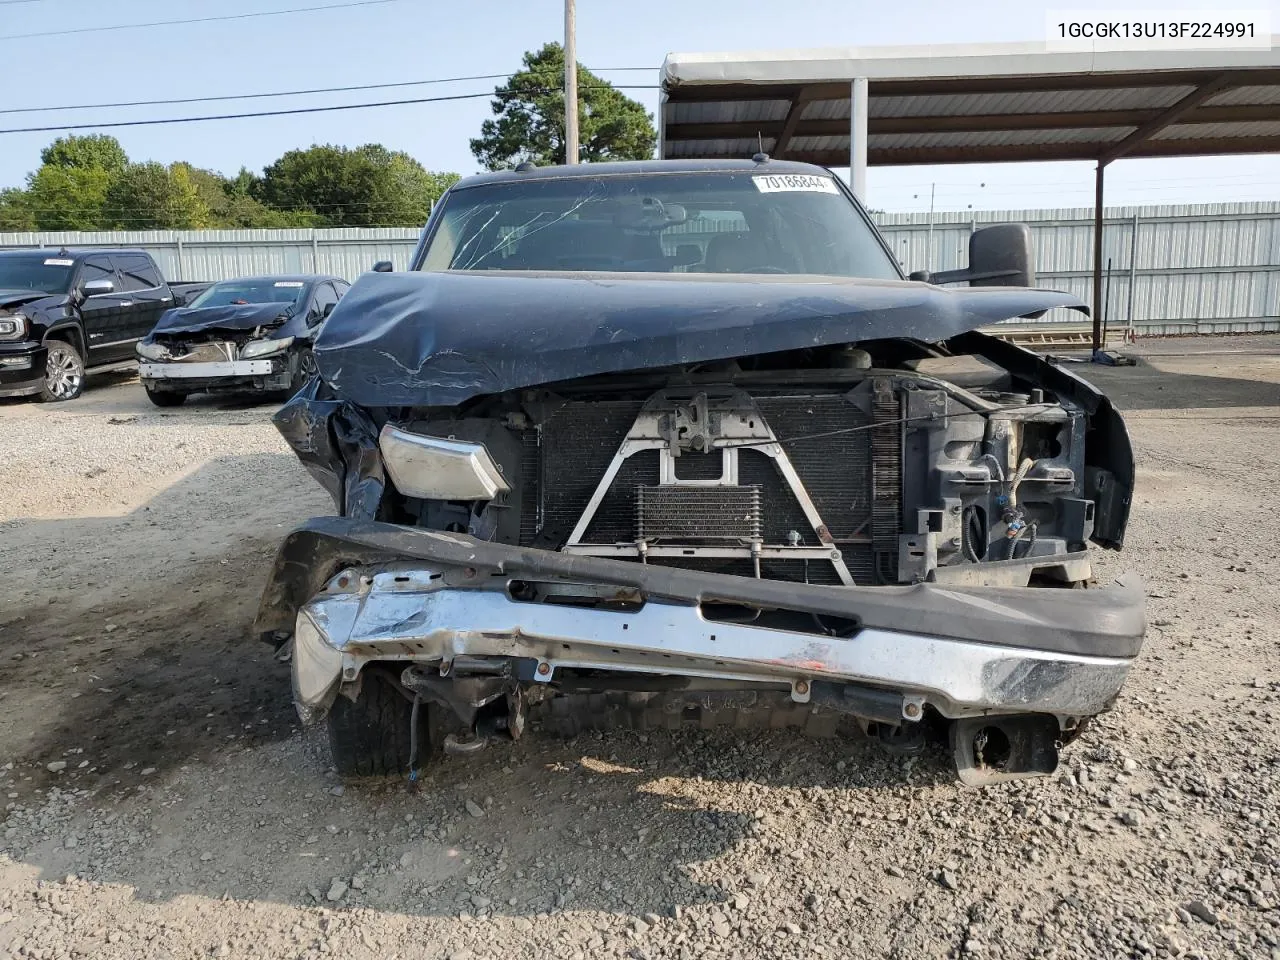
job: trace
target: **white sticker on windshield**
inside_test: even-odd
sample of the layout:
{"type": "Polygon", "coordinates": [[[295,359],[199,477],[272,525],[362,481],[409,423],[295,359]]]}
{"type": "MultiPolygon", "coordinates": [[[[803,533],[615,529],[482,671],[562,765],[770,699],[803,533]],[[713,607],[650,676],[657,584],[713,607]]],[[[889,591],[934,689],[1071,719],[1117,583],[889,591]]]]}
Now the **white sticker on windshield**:
{"type": "Polygon", "coordinates": [[[71,259],[51,258],[44,260],[44,265],[49,266],[73,266],[75,261],[71,259]]]}
{"type": "Polygon", "coordinates": [[[300,288],[304,286],[304,283],[299,281],[276,281],[273,286],[280,288],[300,288]]]}
{"type": "Polygon", "coordinates": [[[757,189],[762,193],[781,192],[819,192],[837,194],[838,190],[832,178],[814,175],[795,174],[755,176],[752,178],[757,189]]]}

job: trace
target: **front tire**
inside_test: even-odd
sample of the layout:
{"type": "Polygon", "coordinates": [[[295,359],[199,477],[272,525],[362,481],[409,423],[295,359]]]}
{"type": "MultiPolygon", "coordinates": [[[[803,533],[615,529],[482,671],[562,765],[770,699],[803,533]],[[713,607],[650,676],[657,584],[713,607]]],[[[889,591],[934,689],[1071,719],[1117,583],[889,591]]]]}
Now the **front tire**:
{"type": "Polygon", "coordinates": [[[319,372],[314,353],[310,346],[303,346],[296,351],[291,364],[293,373],[289,390],[289,396],[293,396],[314,376],[319,372]]]}
{"type": "MultiPolygon", "coordinates": [[[[333,763],[339,775],[346,778],[402,776],[408,773],[411,747],[410,736],[412,705],[390,679],[374,668],[363,673],[359,694],[354,701],[340,693],[334,701],[327,718],[329,741],[333,763]]],[[[419,708],[418,765],[422,766],[431,750],[427,728],[427,706],[424,702],[419,708]]]]}
{"type": "Polygon", "coordinates": [[[144,387],[148,398],[154,406],[165,408],[177,407],[183,404],[187,397],[187,393],[154,390],[149,387],[144,387]]]}
{"type": "Polygon", "coordinates": [[[67,341],[50,339],[47,343],[48,353],[45,377],[40,394],[41,402],[61,402],[75,399],[82,393],[85,375],[83,359],[74,345],[67,341]]]}

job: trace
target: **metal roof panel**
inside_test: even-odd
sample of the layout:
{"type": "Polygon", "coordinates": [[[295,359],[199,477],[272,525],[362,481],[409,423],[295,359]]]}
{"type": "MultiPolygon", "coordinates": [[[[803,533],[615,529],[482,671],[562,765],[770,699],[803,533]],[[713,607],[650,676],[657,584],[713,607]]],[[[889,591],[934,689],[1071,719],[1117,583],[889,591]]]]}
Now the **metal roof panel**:
{"type": "Polygon", "coordinates": [[[1273,104],[1280,105],[1280,81],[1273,85],[1257,85],[1245,86],[1225,91],[1207,100],[1207,105],[1213,106],[1267,104],[1273,104]]]}
{"type": "Polygon", "coordinates": [[[1170,106],[1195,90],[1194,86],[1181,85],[1162,87],[1142,87],[1092,90],[1027,91],[1021,92],[948,94],[921,96],[876,96],[873,92],[869,98],[869,116],[874,117],[969,116],[1145,109],[1159,109],[1170,106]]]}
{"type": "Polygon", "coordinates": [[[761,99],[763,100],[670,102],[665,105],[664,117],[668,123],[780,122],[785,118],[791,102],[784,99],[761,99]]]}
{"type": "Polygon", "coordinates": [[[1166,128],[1153,136],[1152,140],[1198,140],[1228,138],[1280,138],[1280,119],[1273,121],[1246,121],[1219,123],[1177,124],[1166,128]]]}
{"type": "MultiPolygon", "coordinates": [[[[1128,135],[1134,127],[1102,127],[1100,128],[1052,129],[1001,131],[946,132],[900,134],[872,134],[868,139],[869,147],[879,149],[933,148],[1086,143],[1109,143],[1117,141],[1128,135]]],[[[847,147],[848,137],[843,143],[847,147]]]]}

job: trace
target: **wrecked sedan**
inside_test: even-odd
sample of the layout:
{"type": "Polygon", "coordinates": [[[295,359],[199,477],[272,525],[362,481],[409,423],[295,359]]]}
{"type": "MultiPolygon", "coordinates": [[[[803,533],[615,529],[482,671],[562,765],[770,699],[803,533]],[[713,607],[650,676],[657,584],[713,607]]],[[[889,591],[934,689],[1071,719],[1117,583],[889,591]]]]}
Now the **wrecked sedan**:
{"type": "Polygon", "coordinates": [[[1031,289],[1029,231],[1018,224],[974,232],[968,270],[909,282],[848,188],[822,168],[762,160],[756,162],[607,164],[504,172],[462,180],[436,206],[407,273],[366,273],[334,312],[315,349],[319,372],[274,418],[299,458],[333,496],[340,516],[310,520],[283,542],[263,598],[256,628],[292,658],[295,698],[304,720],[327,718],[334,761],[343,775],[415,772],[432,748],[458,754],[521,735],[531,720],[555,732],[607,727],[782,727],[822,734],[863,731],[897,751],[948,737],[961,778],[970,783],[1052,772],[1060,747],[1116,698],[1144,637],[1143,591],[1135,578],[1095,583],[1089,544],[1121,548],[1134,475],[1126,428],[1108,400],[1086,382],[1034,354],[979,331],[994,322],[1082,304],[1068,294],[1031,289]]]}
{"type": "Polygon", "coordinates": [[[186,306],[167,311],[147,336],[136,345],[140,379],[152,404],[163,407],[180,406],[190,394],[200,392],[260,392],[282,400],[300,388],[316,371],[312,343],[327,318],[350,285],[340,278],[326,275],[297,275],[242,278],[214,283],[186,306]]]}

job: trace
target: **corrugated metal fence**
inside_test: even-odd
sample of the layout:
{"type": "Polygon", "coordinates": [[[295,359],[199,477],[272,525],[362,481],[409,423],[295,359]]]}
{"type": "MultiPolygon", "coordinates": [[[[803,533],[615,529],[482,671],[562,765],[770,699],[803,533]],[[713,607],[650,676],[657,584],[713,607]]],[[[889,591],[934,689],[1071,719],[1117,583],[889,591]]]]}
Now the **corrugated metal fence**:
{"type": "MultiPolygon", "coordinates": [[[[1175,333],[1280,330],[1280,202],[1114,208],[1104,211],[1104,315],[1112,329],[1133,325],[1138,336],[1175,333]]],[[[1032,228],[1038,285],[1070,292],[1091,303],[1092,287],[1093,216],[1090,208],[935,214],[931,231],[928,214],[878,214],[875,219],[905,269],[948,270],[966,265],[969,233],[991,223],[1024,222],[1032,228]]],[[[1043,320],[1079,323],[1080,314],[1052,310],[1043,320]]]]}
{"type": "MultiPolygon", "coordinates": [[[[1103,263],[1111,262],[1103,293],[1110,328],[1133,326],[1137,334],[1280,330],[1280,202],[1259,203],[1117,208],[1106,211],[1103,263]]],[[[137,246],[151,251],[168,277],[187,280],[217,280],[242,275],[281,272],[328,272],[352,279],[379,260],[391,260],[399,270],[406,266],[419,234],[414,229],[370,228],[0,234],[0,249],[31,247],[137,246]]],[[[929,214],[876,214],[876,219],[894,252],[907,270],[947,270],[965,265],[969,233],[985,224],[1014,221],[1029,223],[1034,234],[1039,285],[1070,292],[1091,301],[1092,211],[1077,209],[951,213],[929,214]]],[[[1053,310],[1042,322],[1081,322],[1080,314],[1053,310]]]]}
{"type": "Polygon", "coordinates": [[[302,229],[168,231],[0,233],[0,249],[28,248],[123,247],[146,249],[153,255],[165,276],[171,280],[204,281],[227,279],[240,276],[280,273],[326,273],[353,279],[380,260],[391,260],[399,270],[406,268],[420,231],[403,228],[302,229]]]}

